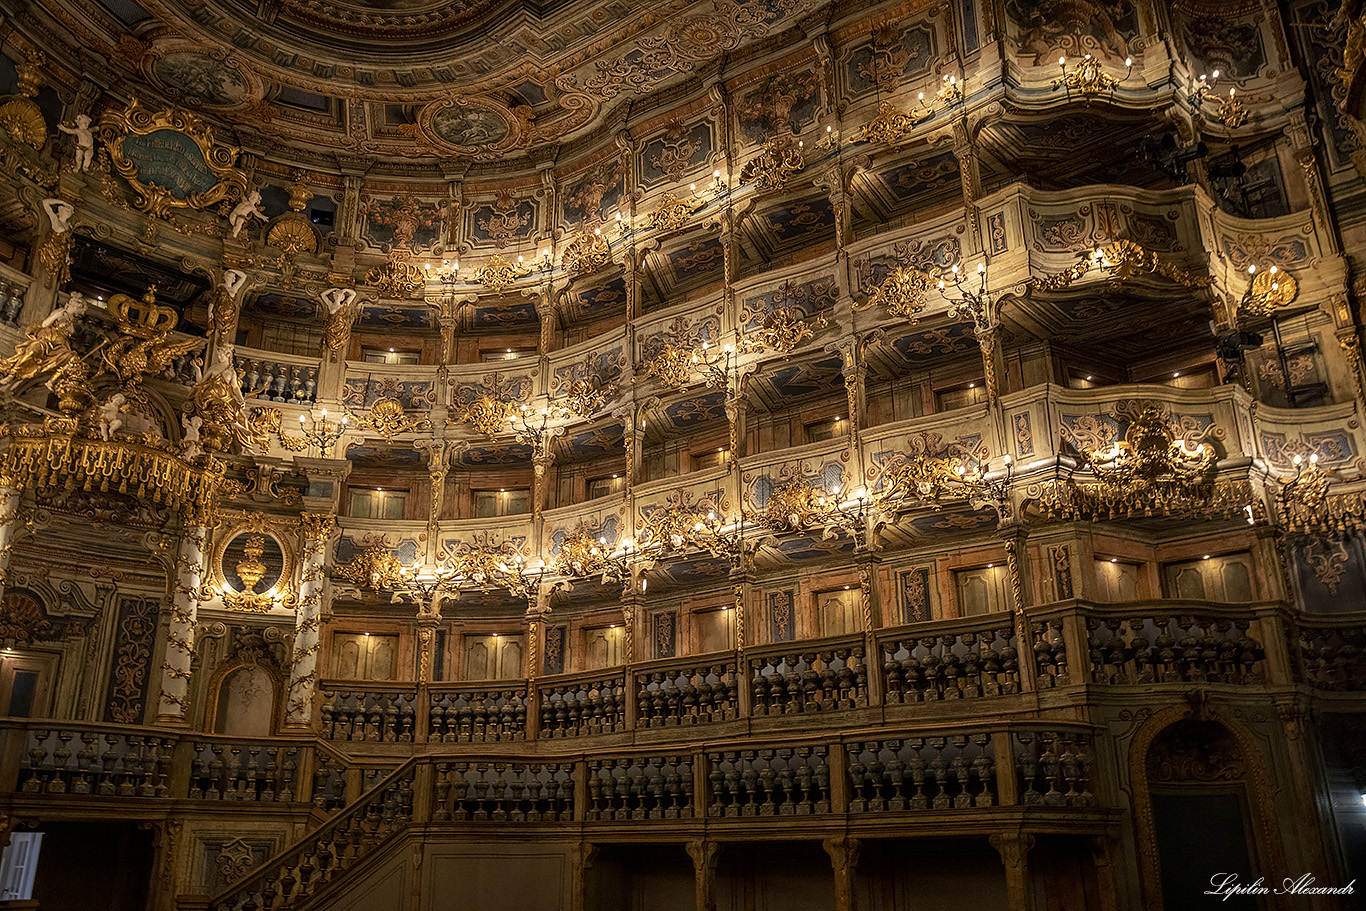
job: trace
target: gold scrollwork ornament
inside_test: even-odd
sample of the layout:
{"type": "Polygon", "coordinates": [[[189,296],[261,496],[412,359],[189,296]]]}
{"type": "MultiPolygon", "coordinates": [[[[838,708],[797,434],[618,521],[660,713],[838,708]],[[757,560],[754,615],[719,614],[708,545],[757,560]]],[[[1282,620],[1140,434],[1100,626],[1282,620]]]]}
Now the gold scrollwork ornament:
{"type": "Polygon", "coordinates": [[[194,114],[177,110],[154,112],[142,108],[135,97],[123,111],[108,111],[102,118],[99,130],[113,170],[127,181],[136,192],[135,207],[155,217],[165,217],[170,209],[178,207],[205,209],[242,197],[248,188],[246,174],[234,165],[239,149],[216,144],[211,128],[194,114]],[[197,163],[203,170],[205,178],[215,182],[198,191],[184,186],[167,187],[155,182],[154,176],[142,174],[135,157],[140,157],[143,146],[171,153],[196,151],[201,160],[197,163]],[[138,147],[134,157],[129,157],[130,147],[138,147]]]}

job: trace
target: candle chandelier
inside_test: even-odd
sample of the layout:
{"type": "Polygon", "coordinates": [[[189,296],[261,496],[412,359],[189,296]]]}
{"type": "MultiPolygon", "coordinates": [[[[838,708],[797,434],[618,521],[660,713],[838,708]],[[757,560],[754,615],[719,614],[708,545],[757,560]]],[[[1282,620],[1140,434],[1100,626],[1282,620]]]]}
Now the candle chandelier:
{"type": "Polygon", "coordinates": [[[1295,474],[1287,479],[1278,480],[1273,494],[1279,523],[1290,535],[1324,540],[1336,540],[1366,532],[1366,494],[1359,492],[1333,495],[1332,490],[1335,478],[1319,464],[1318,453],[1312,453],[1307,459],[1297,454],[1293,459],[1295,474]]]}
{"type": "Polygon", "coordinates": [[[1217,455],[1210,444],[1177,437],[1163,409],[1149,403],[1133,418],[1122,439],[1101,450],[1083,448],[1077,453],[1076,472],[1064,481],[1045,484],[1037,502],[1049,518],[1102,519],[1187,515],[1207,517],[1242,514],[1254,498],[1247,482],[1217,483],[1217,455]]]}

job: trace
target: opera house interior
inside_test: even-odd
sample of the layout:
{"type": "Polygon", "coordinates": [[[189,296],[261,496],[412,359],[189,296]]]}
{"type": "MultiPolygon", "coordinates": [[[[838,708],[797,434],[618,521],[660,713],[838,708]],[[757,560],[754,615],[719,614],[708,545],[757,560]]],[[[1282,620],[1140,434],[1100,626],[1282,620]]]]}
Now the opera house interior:
{"type": "Polygon", "coordinates": [[[126,911],[901,911],[1109,911],[1360,907],[1366,884],[1366,385],[1362,343],[1366,260],[1366,3],[1327,0],[592,0],[0,0],[0,907],[126,911]]]}

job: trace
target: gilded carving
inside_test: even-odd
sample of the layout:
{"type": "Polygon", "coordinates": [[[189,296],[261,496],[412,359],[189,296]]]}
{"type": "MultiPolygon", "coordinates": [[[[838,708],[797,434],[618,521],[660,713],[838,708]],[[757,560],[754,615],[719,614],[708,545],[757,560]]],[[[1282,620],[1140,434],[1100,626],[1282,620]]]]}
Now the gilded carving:
{"type": "Polygon", "coordinates": [[[99,132],[114,171],[126,179],[136,192],[135,206],[154,217],[164,217],[174,207],[204,209],[245,196],[247,187],[246,174],[233,166],[238,153],[236,148],[217,145],[210,127],[193,114],[181,111],[149,112],[133,99],[125,110],[107,112],[101,121],[99,132]]]}

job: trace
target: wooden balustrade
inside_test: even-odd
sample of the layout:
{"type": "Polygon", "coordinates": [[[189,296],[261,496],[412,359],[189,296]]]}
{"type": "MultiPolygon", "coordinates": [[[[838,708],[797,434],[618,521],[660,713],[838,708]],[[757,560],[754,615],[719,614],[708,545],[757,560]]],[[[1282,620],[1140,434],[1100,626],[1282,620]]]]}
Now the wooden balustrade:
{"type": "Polygon", "coordinates": [[[781,644],[756,648],[745,652],[753,696],[752,711],[755,716],[827,712],[866,707],[869,702],[867,672],[863,637],[859,636],[781,644]]]}
{"type": "Polygon", "coordinates": [[[816,815],[831,812],[830,747],[823,744],[730,750],[708,753],[711,799],[707,807],[707,815],[727,817],[816,815]]]}
{"type": "Polygon", "coordinates": [[[270,911],[301,906],[356,864],[390,836],[406,829],[412,819],[416,760],[410,760],[321,827],[263,864],[244,879],[232,885],[209,901],[208,907],[214,911],[270,911]]]}
{"type": "Polygon", "coordinates": [[[997,614],[982,618],[972,618],[916,625],[905,632],[882,633],[878,639],[883,661],[884,699],[888,705],[1014,694],[1021,690],[1019,653],[1016,632],[1010,614],[997,614]]]}
{"type": "Polygon", "coordinates": [[[1027,806],[1052,806],[1087,807],[1096,804],[1096,798],[1091,789],[1091,771],[1094,764],[1093,739],[1089,732],[1078,730],[1017,731],[1013,734],[1020,803],[1027,806]]]}
{"type": "Polygon", "coordinates": [[[728,653],[723,655],[699,656],[682,661],[675,659],[633,668],[636,691],[637,728],[648,728],[695,725],[736,719],[740,712],[737,666],[734,654],[728,653]]]}
{"type": "Polygon", "coordinates": [[[153,798],[169,798],[173,796],[170,780],[173,753],[178,739],[163,733],[121,732],[117,730],[84,729],[58,722],[52,727],[31,727],[26,732],[19,790],[25,793],[61,794],[153,798]]]}
{"type": "Polygon", "coordinates": [[[574,787],[573,763],[509,761],[449,762],[439,761],[435,764],[435,788],[432,822],[451,821],[533,823],[569,821],[573,818],[574,787]]]}
{"type": "Polygon", "coordinates": [[[1366,628],[1359,619],[1352,623],[1335,617],[1304,619],[1299,625],[1297,646],[1303,681],[1316,688],[1333,691],[1366,691],[1366,628]]]}
{"type": "Polygon", "coordinates": [[[690,818],[693,814],[693,760],[689,754],[657,756],[634,756],[611,759],[590,759],[587,763],[587,797],[586,820],[653,820],[690,818]]]}
{"type": "Polygon", "coordinates": [[[996,765],[991,734],[987,731],[943,736],[854,741],[846,744],[850,785],[849,813],[980,808],[996,806],[996,765]]]}
{"type": "Polygon", "coordinates": [[[274,802],[293,802],[302,798],[298,786],[300,745],[281,745],[275,742],[228,742],[195,740],[189,742],[191,768],[186,796],[192,799],[274,802]]]}
{"type": "Polygon", "coordinates": [[[398,743],[414,742],[417,727],[417,694],[414,686],[391,689],[363,689],[355,687],[324,685],[322,692],[323,701],[320,712],[322,735],[329,740],[398,743]]]}
{"type": "Polygon", "coordinates": [[[428,742],[457,743],[519,741],[527,738],[527,689],[523,684],[500,689],[477,685],[434,689],[429,692],[427,735],[428,742]]]}
{"type": "Polygon", "coordinates": [[[1263,643],[1249,634],[1256,619],[1245,611],[1196,609],[1195,605],[1167,606],[1158,602],[1155,609],[1144,610],[1144,605],[1128,605],[1118,610],[1097,611],[1086,620],[1090,653],[1092,682],[1108,684],[1186,683],[1199,682],[1248,684],[1259,683],[1265,678],[1263,663],[1266,653],[1263,643]]]}
{"type": "Polygon", "coordinates": [[[540,721],[539,736],[549,738],[611,733],[626,730],[626,694],[625,673],[623,669],[571,679],[559,679],[554,682],[542,682],[538,687],[540,721]]]}

